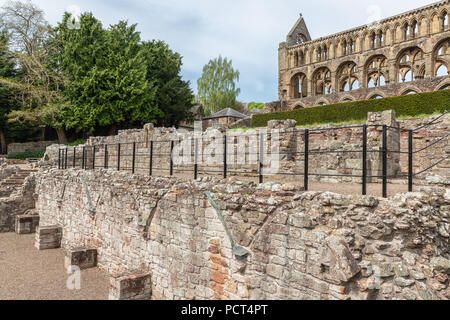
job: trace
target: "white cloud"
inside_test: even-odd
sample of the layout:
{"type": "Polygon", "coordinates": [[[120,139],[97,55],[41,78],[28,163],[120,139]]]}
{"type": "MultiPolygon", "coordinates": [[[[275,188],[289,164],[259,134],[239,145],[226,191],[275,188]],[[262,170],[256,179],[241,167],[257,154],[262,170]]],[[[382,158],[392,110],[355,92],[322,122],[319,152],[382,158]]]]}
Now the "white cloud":
{"type": "MultiPolygon", "coordinates": [[[[313,38],[317,38],[365,24],[372,18],[375,6],[379,8],[381,19],[434,2],[419,0],[360,0],[331,0],[313,1],[285,0],[230,0],[226,1],[212,0],[94,0],[34,0],[46,13],[47,19],[53,24],[60,20],[64,11],[73,4],[83,11],[90,11],[106,25],[113,24],[120,20],[127,20],[131,23],[137,23],[143,39],[160,39],[165,41],[184,57],[183,74],[195,87],[196,79],[200,77],[203,65],[220,54],[233,60],[233,65],[240,70],[241,78],[239,85],[242,90],[240,99],[244,101],[271,101],[277,99],[278,70],[278,44],[284,40],[286,36],[302,11],[313,38]]],[[[0,5],[7,1],[0,0],[0,5]]]]}

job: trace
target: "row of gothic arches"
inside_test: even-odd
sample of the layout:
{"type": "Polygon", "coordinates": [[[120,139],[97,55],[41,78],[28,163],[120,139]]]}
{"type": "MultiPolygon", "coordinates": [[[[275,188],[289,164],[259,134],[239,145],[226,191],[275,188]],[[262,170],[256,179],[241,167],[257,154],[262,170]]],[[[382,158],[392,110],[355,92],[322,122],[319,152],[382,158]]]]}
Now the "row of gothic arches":
{"type": "Polygon", "coordinates": [[[289,68],[296,68],[311,63],[321,62],[330,59],[344,56],[363,51],[380,48],[419,37],[444,31],[450,29],[449,18],[449,13],[447,9],[444,9],[439,12],[434,12],[429,18],[423,15],[399,22],[394,25],[371,29],[362,34],[355,34],[344,37],[335,42],[322,43],[316,46],[308,48],[298,49],[291,53],[289,59],[289,68]]]}
{"type": "MultiPolygon", "coordinates": [[[[385,97],[384,93],[380,92],[375,92],[365,98],[368,100],[376,99],[380,99],[385,98],[385,97]]],[[[404,90],[400,95],[409,95],[416,94],[422,92],[418,89],[413,87],[414,88],[409,88],[404,90]]],[[[450,80],[439,85],[436,89],[437,90],[449,90],[450,88],[450,80]]],[[[317,106],[324,106],[330,104],[330,102],[325,98],[319,98],[315,104],[317,106]]],[[[355,101],[355,98],[350,96],[345,96],[339,100],[340,103],[349,102],[355,101]]],[[[295,104],[294,109],[301,109],[306,107],[300,102],[299,102],[295,104]]]]}
{"type": "MultiPolygon", "coordinates": [[[[392,82],[399,83],[411,82],[426,77],[426,61],[423,50],[418,47],[410,47],[401,51],[396,60],[395,67],[395,75],[390,77],[388,59],[383,55],[375,55],[368,59],[363,68],[365,70],[360,70],[355,62],[349,61],[342,63],[337,69],[335,73],[335,85],[333,88],[332,73],[328,67],[322,67],[314,71],[309,79],[305,73],[301,72],[294,75],[291,79],[290,98],[293,99],[303,98],[311,95],[315,96],[331,94],[335,91],[340,92],[347,92],[356,90],[361,87],[372,88],[383,87],[392,82]]],[[[450,38],[446,38],[438,43],[432,53],[432,76],[437,77],[448,76],[450,71],[450,38]]]]}

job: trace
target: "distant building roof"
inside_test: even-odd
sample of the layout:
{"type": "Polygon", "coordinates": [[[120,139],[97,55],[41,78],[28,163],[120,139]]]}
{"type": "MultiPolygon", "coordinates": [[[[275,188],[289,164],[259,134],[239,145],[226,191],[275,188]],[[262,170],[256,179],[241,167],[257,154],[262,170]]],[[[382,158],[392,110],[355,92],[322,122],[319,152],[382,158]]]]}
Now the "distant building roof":
{"type": "Polygon", "coordinates": [[[219,118],[230,117],[243,119],[248,118],[248,116],[235,110],[231,108],[226,108],[208,117],[203,118],[203,120],[215,119],[219,118]]]}

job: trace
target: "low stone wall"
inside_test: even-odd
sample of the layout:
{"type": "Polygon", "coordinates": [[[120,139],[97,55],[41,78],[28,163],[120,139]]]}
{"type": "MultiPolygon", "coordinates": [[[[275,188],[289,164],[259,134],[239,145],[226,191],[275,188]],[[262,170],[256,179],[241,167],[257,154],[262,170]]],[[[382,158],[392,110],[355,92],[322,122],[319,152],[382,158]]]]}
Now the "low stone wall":
{"type": "Polygon", "coordinates": [[[7,147],[8,155],[11,155],[19,153],[28,152],[40,151],[51,145],[57,143],[54,141],[36,141],[38,142],[17,143],[13,143],[8,145],[7,147]]]}
{"type": "MultiPolygon", "coordinates": [[[[429,148],[415,154],[413,164],[414,172],[419,172],[433,165],[447,156],[447,160],[441,163],[425,174],[435,173],[435,174],[450,178],[450,136],[429,148]]],[[[413,139],[414,151],[422,149],[444,137],[450,133],[450,114],[447,115],[439,119],[433,124],[413,133],[413,139]]],[[[412,129],[419,128],[437,119],[440,116],[433,116],[423,119],[411,119],[399,121],[401,128],[408,129],[412,129]]],[[[408,151],[408,131],[401,131],[401,151],[408,151]]],[[[400,163],[403,168],[407,168],[407,156],[403,155],[400,163]]]]}
{"type": "Polygon", "coordinates": [[[296,185],[268,183],[259,185],[231,180],[227,181],[205,178],[200,181],[186,181],[170,178],[131,176],[127,173],[103,170],[91,171],[61,170],[39,171],[36,177],[37,208],[41,219],[41,226],[60,225],[63,229],[62,247],[66,248],[83,247],[96,248],[98,252],[98,266],[114,275],[138,270],[151,273],[152,299],[408,299],[449,299],[450,247],[450,190],[442,188],[423,188],[421,192],[404,194],[387,199],[364,196],[346,196],[325,192],[303,192],[296,185]],[[237,244],[246,248],[250,253],[245,257],[235,257],[227,234],[216,213],[205,196],[204,191],[211,191],[237,244]]]}
{"type": "MultiPolygon", "coordinates": [[[[363,163],[362,157],[363,131],[362,127],[343,126],[335,130],[328,130],[331,126],[327,125],[309,129],[309,166],[310,180],[331,183],[361,183],[363,163]]],[[[90,137],[85,148],[87,168],[93,168],[93,146],[96,146],[95,168],[103,168],[105,164],[105,143],[108,147],[108,168],[118,168],[118,149],[117,144],[121,143],[120,169],[131,171],[132,165],[133,142],[136,142],[136,173],[149,174],[150,152],[151,140],[155,141],[153,145],[153,173],[161,175],[169,175],[171,140],[175,135],[173,129],[165,128],[155,128],[151,123],[140,129],[120,131],[117,136],[101,137],[90,137]]],[[[394,111],[387,111],[380,113],[368,113],[368,147],[367,176],[374,177],[382,175],[382,124],[390,127],[387,132],[387,173],[392,182],[406,183],[408,168],[408,129],[415,129],[437,118],[437,115],[426,119],[396,120],[394,111]]],[[[259,140],[256,136],[262,129],[270,133],[277,129],[280,135],[280,173],[286,179],[299,179],[292,174],[304,175],[304,146],[305,134],[302,129],[296,129],[296,123],[293,119],[284,121],[270,121],[268,127],[244,132],[228,131],[228,143],[238,140],[235,136],[246,135],[246,150],[234,146],[234,154],[247,152],[245,164],[237,164],[238,155],[234,158],[234,162],[229,159],[226,164],[229,171],[239,172],[240,175],[257,175],[259,170],[258,162],[259,154],[251,164],[249,153],[258,153],[259,140]],[[251,150],[251,146],[256,146],[256,150],[251,150]]],[[[414,173],[419,173],[450,155],[450,136],[419,153],[414,154],[414,173]]],[[[434,124],[414,133],[414,150],[420,150],[448,134],[450,130],[450,113],[434,124]]],[[[426,172],[449,178],[450,158],[426,172]]],[[[199,171],[219,172],[223,171],[223,151],[219,150],[218,162],[213,165],[199,165],[199,171]]],[[[45,159],[56,165],[58,157],[58,144],[47,148],[45,159]]],[[[75,166],[82,167],[82,147],[77,147],[75,166]]],[[[68,148],[68,168],[73,166],[73,148],[68,148]]],[[[194,165],[175,165],[174,169],[189,170],[193,171],[194,165]]],[[[194,133],[179,134],[180,144],[186,137],[192,138],[194,133]]],[[[425,175],[416,177],[416,184],[424,184],[425,175]]],[[[201,150],[205,151],[210,142],[205,139],[201,150]]],[[[195,153],[194,139],[191,140],[191,154],[195,153]]],[[[229,144],[228,153],[233,153],[233,147],[229,144]]],[[[376,178],[368,178],[369,182],[376,182],[376,178]]]]}
{"type": "Polygon", "coordinates": [[[27,177],[23,186],[19,191],[14,193],[6,198],[0,198],[0,232],[10,232],[14,231],[15,227],[15,221],[17,216],[25,214],[31,210],[35,209],[35,201],[34,197],[35,187],[35,177],[33,174],[27,177]]]}

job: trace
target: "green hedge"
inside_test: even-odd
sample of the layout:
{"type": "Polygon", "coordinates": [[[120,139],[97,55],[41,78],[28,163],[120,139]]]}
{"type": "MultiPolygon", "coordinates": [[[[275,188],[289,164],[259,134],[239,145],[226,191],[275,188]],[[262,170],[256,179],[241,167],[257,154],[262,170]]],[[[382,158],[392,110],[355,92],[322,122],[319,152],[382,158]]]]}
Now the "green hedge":
{"type": "Polygon", "coordinates": [[[43,158],[46,150],[45,149],[43,150],[35,151],[31,151],[20,153],[12,154],[7,156],[8,159],[14,159],[25,160],[29,158],[34,159],[39,159],[43,158]]]}
{"type": "Polygon", "coordinates": [[[319,124],[343,122],[355,120],[367,119],[368,112],[378,112],[388,110],[395,110],[397,116],[415,116],[425,114],[431,114],[437,112],[444,112],[450,109],[450,90],[442,90],[434,92],[371,100],[350,102],[325,106],[321,106],[290,111],[254,115],[252,119],[252,127],[266,127],[269,120],[280,120],[293,119],[297,121],[297,125],[319,124]]]}

